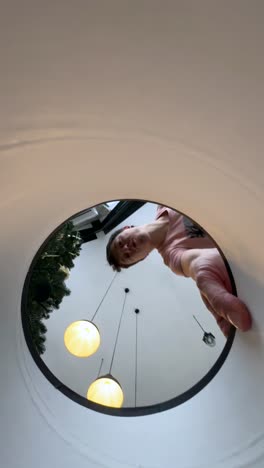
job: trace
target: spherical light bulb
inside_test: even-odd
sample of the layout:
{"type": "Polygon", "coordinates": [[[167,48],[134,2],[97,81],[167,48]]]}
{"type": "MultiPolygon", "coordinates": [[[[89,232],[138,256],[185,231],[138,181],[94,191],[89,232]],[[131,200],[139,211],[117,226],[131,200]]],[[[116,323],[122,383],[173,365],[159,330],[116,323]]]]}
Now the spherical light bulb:
{"type": "Polygon", "coordinates": [[[68,351],[75,356],[80,357],[88,357],[96,352],[100,344],[100,337],[98,329],[92,322],[84,320],[80,320],[72,323],[67,328],[64,335],[64,343],[68,351]]]}
{"type": "Polygon", "coordinates": [[[122,389],[120,385],[117,380],[113,378],[110,374],[104,376],[100,377],[93,382],[90,386],[87,393],[87,399],[95,403],[106,406],[114,408],[122,408],[124,398],[122,389]]]}

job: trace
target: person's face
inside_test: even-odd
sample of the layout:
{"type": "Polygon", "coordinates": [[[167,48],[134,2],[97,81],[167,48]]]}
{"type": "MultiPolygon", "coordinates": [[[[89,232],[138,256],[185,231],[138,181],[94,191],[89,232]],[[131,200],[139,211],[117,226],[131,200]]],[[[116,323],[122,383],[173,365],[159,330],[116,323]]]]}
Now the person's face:
{"type": "Polygon", "coordinates": [[[147,256],[152,249],[149,236],[142,227],[125,227],[121,233],[115,238],[112,245],[112,249],[114,249],[114,253],[118,260],[120,266],[124,265],[127,266],[135,263],[141,260],[147,256]]]}

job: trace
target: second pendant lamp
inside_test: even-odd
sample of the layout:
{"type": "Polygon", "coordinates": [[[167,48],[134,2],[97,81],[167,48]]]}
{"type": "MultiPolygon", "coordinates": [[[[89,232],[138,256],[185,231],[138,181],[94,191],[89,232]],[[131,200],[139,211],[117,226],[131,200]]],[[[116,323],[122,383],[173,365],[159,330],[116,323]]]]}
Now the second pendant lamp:
{"type": "MultiPolygon", "coordinates": [[[[126,299],[129,289],[125,287],[125,295],[124,299],[115,342],[109,372],[108,374],[98,377],[89,387],[87,393],[87,399],[95,403],[106,406],[116,408],[121,408],[123,404],[124,398],[123,391],[121,386],[117,380],[113,377],[111,373],[118,339],[121,323],[124,312],[126,299]]],[[[100,375],[101,366],[98,374],[100,375]]]]}

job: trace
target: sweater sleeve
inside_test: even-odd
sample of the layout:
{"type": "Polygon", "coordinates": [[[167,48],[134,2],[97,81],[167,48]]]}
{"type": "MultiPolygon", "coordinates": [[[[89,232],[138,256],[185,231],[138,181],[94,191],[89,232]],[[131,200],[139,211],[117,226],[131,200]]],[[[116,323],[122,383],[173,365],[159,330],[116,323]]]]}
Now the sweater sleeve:
{"type": "Polygon", "coordinates": [[[158,205],[156,214],[156,218],[154,219],[158,219],[167,211],[168,213],[168,209],[165,207],[161,205],[158,205]]]}
{"type": "Polygon", "coordinates": [[[166,259],[164,259],[164,263],[176,274],[180,276],[185,276],[185,275],[182,268],[181,262],[181,258],[183,253],[186,249],[182,248],[172,248],[168,254],[166,255],[166,259]]]}

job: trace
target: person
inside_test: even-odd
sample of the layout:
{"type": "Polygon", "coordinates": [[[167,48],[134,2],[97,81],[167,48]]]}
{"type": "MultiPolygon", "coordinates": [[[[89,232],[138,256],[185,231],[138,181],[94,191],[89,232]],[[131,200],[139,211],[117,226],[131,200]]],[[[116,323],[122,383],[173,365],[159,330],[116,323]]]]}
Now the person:
{"type": "Polygon", "coordinates": [[[199,226],[183,215],[172,209],[159,205],[157,209],[157,215],[153,222],[140,226],[126,226],[116,231],[110,236],[106,249],[106,254],[109,265],[116,271],[121,271],[122,268],[128,268],[145,259],[152,250],[157,249],[162,257],[164,262],[174,273],[194,280],[200,292],[202,299],[208,310],[212,313],[224,335],[228,336],[232,325],[244,332],[251,328],[252,321],[250,313],[246,305],[237,297],[232,294],[232,285],[223,259],[210,236],[199,226]]]}

